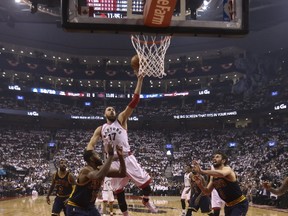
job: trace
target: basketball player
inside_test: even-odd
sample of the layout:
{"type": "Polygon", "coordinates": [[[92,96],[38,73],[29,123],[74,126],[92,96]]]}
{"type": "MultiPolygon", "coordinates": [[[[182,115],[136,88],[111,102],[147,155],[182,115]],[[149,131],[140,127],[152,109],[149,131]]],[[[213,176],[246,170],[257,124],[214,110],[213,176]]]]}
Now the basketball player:
{"type": "Polygon", "coordinates": [[[113,160],[114,153],[114,149],[112,144],[107,144],[107,159],[104,164],[97,153],[93,150],[89,150],[85,149],[84,154],[84,160],[86,161],[87,165],[81,169],[77,179],[76,185],[68,200],[67,205],[67,212],[68,216],[101,216],[95,206],[95,202],[102,184],[105,176],[112,177],[121,177],[125,176],[126,170],[125,161],[124,163],[122,147],[116,145],[116,153],[119,160],[119,169],[111,169],[111,164],[113,160]]]}
{"type": "Polygon", "coordinates": [[[202,185],[207,185],[207,183],[204,178],[204,177],[194,171],[193,170],[191,174],[190,172],[189,178],[191,187],[191,195],[189,203],[189,206],[187,211],[186,216],[192,216],[192,211],[197,212],[200,208],[202,214],[206,214],[210,216],[213,216],[213,214],[210,203],[210,197],[201,192],[201,190],[198,186],[195,181],[195,177],[197,176],[197,178],[201,181],[202,185]]]}
{"type": "Polygon", "coordinates": [[[267,182],[265,182],[262,184],[265,189],[274,194],[278,196],[280,196],[284,194],[288,191],[288,177],[286,177],[283,181],[280,187],[276,188],[272,188],[272,187],[271,183],[267,182]]]}
{"type": "MultiPolygon", "coordinates": [[[[211,193],[211,205],[213,210],[214,216],[219,216],[220,214],[221,209],[225,204],[225,203],[220,197],[218,193],[215,188],[214,188],[211,193]]],[[[213,166],[211,166],[211,170],[215,170],[213,166]]]]}
{"type": "Polygon", "coordinates": [[[193,160],[193,165],[194,165],[193,169],[198,173],[211,176],[209,184],[205,187],[202,183],[202,181],[196,177],[195,181],[203,193],[209,195],[212,191],[214,187],[223,201],[224,200],[226,204],[224,208],[225,216],[245,216],[248,210],[248,201],[241,191],[239,184],[237,180],[235,172],[231,168],[231,167],[227,165],[228,161],[228,157],[222,152],[218,152],[213,155],[213,160],[212,160],[215,170],[203,170],[200,166],[197,161],[193,160]]]}
{"type": "Polygon", "coordinates": [[[191,196],[190,183],[190,176],[189,178],[191,171],[192,168],[191,165],[186,165],[185,169],[184,178],[184,187],[181,194],[181,199],[182,215],[184,216],[186,213],[186,200],[189,204],[190,194],[191,196]]]}
{"type": "Polygon", "coordinates": [[[103,214],[107,214],[107,202],[109,205],[110,215],[113,215],[113,206],[114,198],[113,191],[111,185],[111,179],[113,179],[109,177],[105,177],[103,184],[102,196],[103,200],[103,214]]]}
{"type": "MultiPolygon", "coordinates": [[[[118,204],[120,209],[125,216],[129,215],[128,210],[127,203],[125,197],[124,188],[128,183],[130,179],[134,182],[136,186],[142,189],[143,193],[142,203],[153,213],[159,212],[158,211],[154,204],[149,200],[149,196],[151,192],[150,184],[152,180],[150,176],[138,163],[134,155],[130,151],[130,146],[128,142],[128,138],[127,129],[128,129],[127,122],[133,111],[136,107],[139,101],[144,76],[138,74],[138,79],[132,100],[128,105],[124,111],[122,111],[117,117],[114,107],[110,106],[106,108],[104,113],[107,123],[97,128],[96,129],[89,143],[89,149],[93,149],[99,139],[102,138],[104,149],[105,150],[108,142],[117,143],[123,147],[123,152],[127,170],[125,178],[115,178],[111,180],[111,184],[114,193],[117,197],[118,204]]],[[[119,162],[115,154],[115,159],[112,163],[111,167],[115,169],[119,168],[119,162]]]]}
{"type": "Polygon", "coordinates": [[[50,206],[50,196],[56,186],[56,197],[53,204],[52,211],[52,216],[59,216],[62,209],[64,213],[66,216],[66,211],[65,202],[68,198],[70,194],[72,191],[72,185],[75,185],[75,180],[71,173],[66,170],[67,166],[67,161],[63,159],[61,159],[59,163],[59,170],[58,170],[53,174],[52,181],[49,191],[46,197],[46,201],[50,206]]]}

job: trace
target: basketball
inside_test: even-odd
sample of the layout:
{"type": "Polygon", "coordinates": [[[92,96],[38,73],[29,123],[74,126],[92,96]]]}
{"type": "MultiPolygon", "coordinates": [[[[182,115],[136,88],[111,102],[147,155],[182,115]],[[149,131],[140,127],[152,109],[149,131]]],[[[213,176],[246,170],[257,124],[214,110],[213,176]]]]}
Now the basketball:
{"type": "Polygon", "coordinates": [[[133,69],[133,70],[138,72],[139,68],[139,58],[137,54],[135,55],[131,58],[131,66],[133,69]]]}

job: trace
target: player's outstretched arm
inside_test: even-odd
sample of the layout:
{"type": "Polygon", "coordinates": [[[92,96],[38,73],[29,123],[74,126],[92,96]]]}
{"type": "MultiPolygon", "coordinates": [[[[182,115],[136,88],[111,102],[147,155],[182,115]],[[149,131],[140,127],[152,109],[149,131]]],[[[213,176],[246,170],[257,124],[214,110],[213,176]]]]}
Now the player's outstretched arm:
{"type": "Polygon", "coordinates": [[[110,142],[107,146],[108,157],[107,158],[105,162],[99,170],[95,170],[88,173],[87,176],[90,179],[94,179],[103,180],[105,176],[106,176],[109,171],[111,164],[113,160],[114,152],[113,146],[110,142]]]}
{"type": "Polygon", "coordinates": [[[274,194],[280,196],[284,194],[288,191],[288,177],[286,177],[283,181],[280,187],[278,188],[272,188],[271,184],[267,182],[264,182],[263,185],[264,188],[274,194]]]}
{"type": "Polygon", "coordinates": [[[223,178],[229,176],[227,175],[231,175],[233,171],[232,171],[231,167],[225,167],[221,170],[205,170],[201,169],[200,165],[199,164],[195,159],[192,163],[193,164],[193,168],[197,173],[202,174],[208,175],[210,176],[223,178]]]}
{"type": "Polygon", "coordinates": [[[117,177],[121,178],[122,176],[122,178],[126,176],[126,167],[125,162],[123,156],[123,151],[122,147],[121,147],[117,145],[116,148],[117,153],[120,164],[120,166],[119,170],[112,169],[111,168],[107,174],[108,177],[117,177]]]}
{"type": "Polygon", "coordinates": [[[128,119],[131,115],[133,111],[136,107],[140,100],[140,96],[142,88],[143,80],[144,78],[141,74],[140,76],[139,74],[138,79],[134,93],[133,97],[131,101],[128,105],[124,111],[119,114],[118,119],[122,125],[126,126],[125,125],[128,119]]]}
{"type": "Polygon", "coordinates": [[[194,175],[193,179],[194,179],[195,182],[202,192],[202,193],[206,195],[210,195],[213,189],[213,186],[212,181],[211,179],[207,186],[205,185],[204,184],[203,179],[204,178],[199,175],[194,175]]]}
{"type": "Polygon", "coordinates": [[[98,141],[101,137],[101,132],[102,126],[98,126],[100,127],[97,127],[93,134],[93,135],[90,140],[86,148],[87,152],[89,150],[94,150],[94,148],[98,141]]]}

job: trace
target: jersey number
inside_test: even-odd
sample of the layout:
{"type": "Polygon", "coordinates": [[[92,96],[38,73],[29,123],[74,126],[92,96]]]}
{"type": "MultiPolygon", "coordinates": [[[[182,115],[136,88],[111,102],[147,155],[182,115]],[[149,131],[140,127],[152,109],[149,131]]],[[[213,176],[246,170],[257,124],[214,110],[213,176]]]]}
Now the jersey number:
{"type": "Polygon", "coordinates": [[[108,134],[109,138],[110,141],[114,141],[116,136],[116,133],[110,133],[112,134],[108,134]]]}

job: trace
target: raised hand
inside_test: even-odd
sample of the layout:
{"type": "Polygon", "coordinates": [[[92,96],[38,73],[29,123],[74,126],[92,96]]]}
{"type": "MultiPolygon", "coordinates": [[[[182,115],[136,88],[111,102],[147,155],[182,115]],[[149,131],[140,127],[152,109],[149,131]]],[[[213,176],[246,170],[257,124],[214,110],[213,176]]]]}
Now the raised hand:
{"type": "Polygon", "coordinates": [[[106,145],[106,150],[109,156],[113,156],[114,154],[114,148],[111,141],[106,145]]]}
{"type": "Polygon", "coordinates": [[[196,160],[194,160],[192,161],[193,171],[194,171],[198,173],[201,173],[201,168],[199,164],[196,160]]]}
{"type": "Polygon", "coordinates": [[[118,156],[123,156],[123,150],[122,146],[116,145],[116,151],[118,156]]]}
{"type": "Polygon", "coordinates": [[[198,175],[193,175],[192,179],[194,180],[197,185],[201,185],[202,184],[201,177],[198,175]]]}

